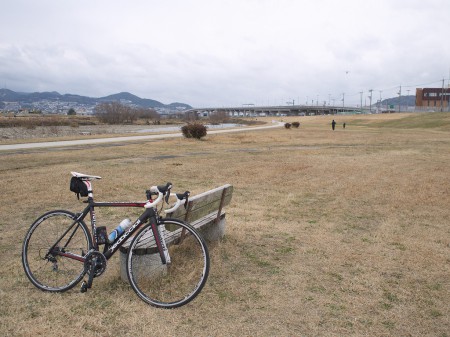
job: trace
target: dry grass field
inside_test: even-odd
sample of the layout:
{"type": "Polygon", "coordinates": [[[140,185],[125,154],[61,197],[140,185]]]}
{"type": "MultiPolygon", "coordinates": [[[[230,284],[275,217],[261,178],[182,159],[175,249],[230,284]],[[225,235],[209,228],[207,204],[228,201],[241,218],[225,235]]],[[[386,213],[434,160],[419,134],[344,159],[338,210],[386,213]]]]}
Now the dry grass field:
{"type": "MultiPolygon", "coordinates": [[[[210,135],[201,141],[180,138],[142,142],[19,151],[0,152],[0,183],[1,187],[0,226],[1,277],[0,282],[0,336],[399,336],[450,336],[450,113],[285,118],[284,121],[300,121],[299,129],[280,128],[260,131],[210,135]],[[232,203],[227,209],[226,236],[223,241],[210,244],[212,268],[207,284],[198,297],[188,305],[175,310],[162,310],[145,305],[119,277],[118,255],[112,258],[105,273],[95,280],[93,288],[82,295],[78,286],[67,293],[53,294],[41,292],[28,281],[21,266],[21,244],[26,231],[35,218],[47,210],[58,209],[81,210],[84,206],[69,190],[70,170],[103,176],[94,186],[97,201],[144,200],[144,190],[151,185],[171,181],[177,191],[190,190],[194,194],[228,183],[235,187],[232,203]],[[336,131],[330,130],[332,117],[338,122],[336,131]]],[[[137,210],[100,209],[97,215],[97,224],[112,230],[125,215],[135,216],[137,210]]]]}

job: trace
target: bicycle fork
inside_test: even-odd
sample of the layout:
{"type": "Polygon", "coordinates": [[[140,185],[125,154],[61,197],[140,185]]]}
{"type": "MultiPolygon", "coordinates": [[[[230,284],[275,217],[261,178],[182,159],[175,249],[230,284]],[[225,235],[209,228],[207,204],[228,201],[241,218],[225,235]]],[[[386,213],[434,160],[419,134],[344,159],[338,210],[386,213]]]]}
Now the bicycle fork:
{"type": "Polygon", "coordinates": [[[154,236],[156,245],[158,249],[160,255],[161,261],[163,265],[170,264],[171,261],[169,252],[165,239],[165,234],[166,230],[164,224],[160,224],[156,217],[152,217],[151,216],[150,221],[152,232],[154,236]]]}

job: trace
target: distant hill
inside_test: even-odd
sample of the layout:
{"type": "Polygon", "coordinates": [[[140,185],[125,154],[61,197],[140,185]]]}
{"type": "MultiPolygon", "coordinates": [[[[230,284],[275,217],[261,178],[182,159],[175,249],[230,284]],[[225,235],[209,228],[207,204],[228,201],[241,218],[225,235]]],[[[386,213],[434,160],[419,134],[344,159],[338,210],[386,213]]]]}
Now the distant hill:
{"type": "Polygon", "coordinates": [[[166,107],[164,104],[158,101],[150,99],[143,99],[130,93],[126,92],[122,92],[120,93],[111,95],[104,97],[98,98],[98,101],[102,102],[121,101],[127,101],[140,106],[143,107],[147,108],[166,107]]]}
{"type": "Polygon", "coordinates": [[[410,96],[405,96],[390,98],[382,100],[381,103],[383,106],[390,105],[398,106],[400,101],[400,104],[403,106],[415,106],[415,96],[413,95],[408,95],[410,96]]]}
{"type": "Polygon", "coordinates": [[[73,102],[81,104],[90,104],[94,105],[98,103],[117,101],[127,102],[144,108],[167,108],[169,109],[184,108],[188,109],[193,108],[189,105],[184,103],[171,103],[167,105],[155,100],[149,99],[144,99],[127,92],[118,93],[104,97],[96,98],[71,94],[66,94],[62,95],[55,91],[51,92],[39,92],[27,93],[17,92],[7,89],[0,89],[0,102],[10,102],[31,103],[43,100],[66,102],[73,102]]]}

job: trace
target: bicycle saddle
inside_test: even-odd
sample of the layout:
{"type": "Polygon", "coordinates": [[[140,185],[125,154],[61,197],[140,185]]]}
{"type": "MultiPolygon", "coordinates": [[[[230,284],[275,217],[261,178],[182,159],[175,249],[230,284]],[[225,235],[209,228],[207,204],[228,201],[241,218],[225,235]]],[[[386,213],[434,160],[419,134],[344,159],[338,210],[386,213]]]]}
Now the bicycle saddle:
{"type": "Polygon", "coordinates": [[[75,177],[80,178],[84,180],[88,180],[90,181],[96,179],[101,179],[101,177],[99,176],[88,175],[86,174],[75,172],[72,171],[71,174],[75,177]]]}

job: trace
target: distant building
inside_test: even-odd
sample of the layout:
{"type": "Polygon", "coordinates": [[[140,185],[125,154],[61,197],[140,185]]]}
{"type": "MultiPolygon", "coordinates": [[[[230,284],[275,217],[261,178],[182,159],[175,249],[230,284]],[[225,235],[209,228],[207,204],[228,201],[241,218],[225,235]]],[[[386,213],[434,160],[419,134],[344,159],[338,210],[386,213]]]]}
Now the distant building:
{"type": "Polygon", "coordinates": [[[416,88],[416,107],[439,108],[442,106],[444,108],[448,108],[450,99],[450,88],[416,88]]]}

